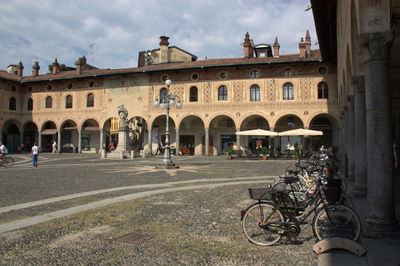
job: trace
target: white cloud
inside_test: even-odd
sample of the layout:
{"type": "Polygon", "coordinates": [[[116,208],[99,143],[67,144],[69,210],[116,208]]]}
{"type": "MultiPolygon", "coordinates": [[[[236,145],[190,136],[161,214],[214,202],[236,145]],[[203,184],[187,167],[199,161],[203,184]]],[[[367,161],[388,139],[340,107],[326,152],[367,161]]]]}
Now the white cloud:
{"type": "Polygon", "coordinates": [[[47,72],[47,66],[57,57],[59,62],[72,66],[79,56],[86,55],[89,63],[101,68],[115,68],[136,67],[138,51],[159,48],[159,36],[164,35],[170,36],[170,43],[198,56],[199,59],[212,58],[239,57],[243,56],[243,47],[240,46],[247,30],[255,43],[272,43],[277,35],[281,46],[281,53],[298,53],[298,43],[308,28],[314,42],[316,39],[312,11],[304,11],[310,0],[246,0],[204,0],[200,1],[190,0],[130,0],[108,1],[104,0],[66,1],[47,0],[43,1],[18,0],[3,2],[0,11],[0,69],[6,69],[9,64],[16,64],[20,59],[25,67],[25,73],[29,74],[33,61],[40,61],[43,73],[47,72]]]}

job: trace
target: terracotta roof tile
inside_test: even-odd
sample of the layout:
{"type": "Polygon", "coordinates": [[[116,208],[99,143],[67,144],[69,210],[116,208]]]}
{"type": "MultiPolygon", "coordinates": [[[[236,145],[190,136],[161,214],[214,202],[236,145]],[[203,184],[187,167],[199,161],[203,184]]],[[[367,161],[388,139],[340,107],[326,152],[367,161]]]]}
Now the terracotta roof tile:
{"type": "Polygon", "coordinates": [[[118,69],[101,69],[85,70],[79,75],[76,70],[58,72],[57,74],[51,74],[51,73],[35,76],[26,76],[22,78],[15,75],[11,75],[4,71],[0,71],[0,78],[10,79],[12,80],[24,82],[30,82],[46,80],[67,79],[72,78],[94,76],[111,75],[131,73],[137,72],[158,71],[177,69],[212,67],[222,67],[232,65],[246,65],[271,63],[269,64],[278,63],[285,63],[302,62],[322,60],[321,55],[319,50],[312,50],[312,57],[300,58],[298,54],[282,55],[278,58],[271,57],[257,58],[231,58],[209,59],[187,62],[151,65],[142,67],[118,69]]]}

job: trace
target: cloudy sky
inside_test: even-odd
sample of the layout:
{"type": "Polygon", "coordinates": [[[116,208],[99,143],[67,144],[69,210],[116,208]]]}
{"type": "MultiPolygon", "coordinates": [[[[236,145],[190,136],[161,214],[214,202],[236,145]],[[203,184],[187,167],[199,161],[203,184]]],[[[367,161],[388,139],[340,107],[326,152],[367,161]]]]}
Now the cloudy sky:
{"type": "Polygon", "coordinates": [[[276,35],[279,41],[281,54],[298,53],[298,42],[309,28],[313,44],[311,49],[318,49],[316,34],[311,10],[305,11],[310,2],[306,0],[111,0],[68,0],[64,1],[54,0],[0,0],[0,70],[6,70],[8,65],[21,61],[25,67],[24,74],[31,75],[33,61],[39,61],[42,74],[48,72],[47,65],[52,63],[56,57],[60,62],[72,67],[78,57],[85,55],[89,64],[102,68],[121,68],[136,67],[138,52],[159,47],[159,37],[165,35],[170,37],[170,46],[177,46],[195,55],[200,59],[211,58],[243,57],[242,42],[247,31],[255,43],[273,43],[276,35]]]}

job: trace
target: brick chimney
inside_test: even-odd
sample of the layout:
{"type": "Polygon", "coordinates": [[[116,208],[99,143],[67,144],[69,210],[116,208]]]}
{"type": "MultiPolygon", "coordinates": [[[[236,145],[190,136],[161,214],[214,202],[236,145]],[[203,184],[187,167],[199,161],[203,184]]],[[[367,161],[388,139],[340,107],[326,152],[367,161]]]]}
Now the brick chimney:
{"type": "Polygon", "coordinates": [[[17,66],[16,71],[17,71],[17,75],[18,75],[22,77],[23,75],[23,71],[24,67],[21,61],[20,61],[17,66]]]}
{"type": "Polygon", "coordinates": [[[40,67],[38,62],[36,61],[35,61],[32,67],[32,76],[38,76],[39,74],[40,67]]]}
{"type": "Polygon", "coordinates": [[[300,54],[299,57],[303,57],[303,59],[306,55],[306,45],[303,38],[301,38],[299,45],[300,54]]]}
{"type": "Polygon", "coordinates": [[[80,56],[76,62],[75,62],[77,74],[81,74],[82,72],[82,61],[83,61],[81,57],[80,56]]]}
{"type": "Polygon", "coordinates": [[[311,56],[311,38],[309,32],[309,30],[306,31],[305,42],[306,56],[309,57],[311,56]]]}
{"type": "Polygon", "coordinates": [[[52,74],[57,74],[59,71],[59,65],[57,61],[57,58],[55,58],[55,60],[52,65],[52,74]]]}
{"type": "Polygon", "coordinates": [[[277,38],[276,36],[275,41],[273,45],[273,51],[274,49],[273,56],[275,58],[279,58],[279,52],[280,46],[278,42],[277,38]]]}
{"type": "Polygon", "coordinates": [[[253,56],[253,46],[252,41],[249,37],[249,33],[247,32],[245,35],[244,44],[243,42],[244,50],[244,57],[247,58],[252,58],[253,56]]]}
{"type": "Polygon", "coordinates": [[[165,36],[161,36],[160,39],[160,63],[168,63],[168,47],[169,43],[168,41],[169,37],[165,36]]]}

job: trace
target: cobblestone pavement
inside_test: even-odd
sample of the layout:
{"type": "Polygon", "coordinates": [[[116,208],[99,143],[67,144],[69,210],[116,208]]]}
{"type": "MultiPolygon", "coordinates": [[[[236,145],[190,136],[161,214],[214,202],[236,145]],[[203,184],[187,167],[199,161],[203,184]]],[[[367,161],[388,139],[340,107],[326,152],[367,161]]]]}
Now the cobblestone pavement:
{"type": "Polygon", "coordinates": [[[242,232],[240,225],[240,211],[250,204],[247,188],[264,186],[273,182],[274,178],[284,173],[286,166],[294,161],[289,160],[275,161],[248,160],[240,159],[230,161],[222,157],[173,157],[173,161],[181,167],[176,170],[155,169],[154,165],[160,162],[161,157],[139,158],[132,160],[99,160],[97,155],[63,154],[59,155],[41,154],[38,168],[32,168],[29,155],[15,155],[16,163],[12,169],[0,169],[0,227],[47,215],[48,221],[10,231],[6,230],[0,234],[0,264],[143,264],[147,265],[162,264],[265,265],[312,265],[317,263],[317,255],[313,254],[312,247],[315,242],[309,225],[304,226],[296,242],[285,238],[272,247],[259,247],[249,243],[242,232]],[[64,213],[73,208],[80,209],[83,205],[89,208],[55,219],[55,213],[64,213]],[[104,205],[94,205],[103,201],[104,205]]]}

